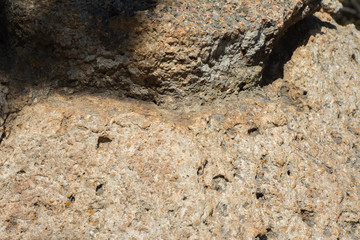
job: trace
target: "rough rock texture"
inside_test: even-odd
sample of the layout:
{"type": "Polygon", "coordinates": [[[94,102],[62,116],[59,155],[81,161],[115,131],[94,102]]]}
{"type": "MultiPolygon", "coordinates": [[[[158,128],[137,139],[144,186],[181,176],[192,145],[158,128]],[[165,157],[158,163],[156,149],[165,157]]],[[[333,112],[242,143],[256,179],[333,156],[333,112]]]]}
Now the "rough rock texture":
{"type": "Polygon", "coordinates": [[[4,131],[4,125],[6,117],[8,113],[8,104],[6,98],[8,92],[8,88],[5,86],[3,81],[4,81],[8,80],[6,78],[2,79],[4,80],[0,79],[0,142],[1,142],[3,137],[4,131]]]}
{"type": "MultiPolygon", "coordinates": [[[[109,93],[97,94],[82,93],[72,94],[43,90],[28,89],[27,106],[8,117],[5,138],[0,146],[0,235],[4,239],[260,239],[360,239],[360,233],[360,61],[360,33],[352,26],[346,28],[337,25],[325,14],[307,19],[291,31],[296,44],[294,53],[281,43],[284,51],[274,50],[270,58],[273,63],[266,72],[266,86],[207,104],[174,110],[161,108],[155,104],[117,98],[109,93]],[[272,73],[283,69],[278,78],[272,73]],[[284,66],[277,66],[290,58],[284,66]]],[[[10,109],[26,100],[9,96],[10,109]]],[[[291,37],[283,41],[290,43],[291,37]]]]}
{"type": "Polygon", "coordinates": [[[0,38],[0,144],[1,142],[3,137],[4,131],[4,123],[7,116],[9,112],[8,101],[7,103],[8,86],[7,86],[9,81],[7,72],[6,71],[8,68],[9,63],[8,60],[5,43],[1,41],[2,39],[0,38]]]}
{"type": "Polygon", "coordinates": [[[327,12],[328,13],[333,14],[337,14],[343,6],[342,5],[339,1],[335,0],[322,0],[322,6],[323,10],[327,12]]]}
{"type": "Polygon", "coordinates": [[[219,94],[224,96],[253,86],[259,83],[261,77],[262,65],[273,46],[274,42],[287,28],[320,8],[320,0],[290,0],[284,1],[262,0],[241,1],[237,0],[195,0],[191,1],[179,0],[149,0],[145,1],[113,0],[108,1],[98,0],[47,1],[29,0],[9,0],[5,8],[8,25],[9,37],[14,49],[18,71],[24,72],[28,68],[26,75],[35,70],[41,73],[47,73],[46,81],[56,85],[82,88],[91,86],[116,89],[118,93],[133,97],[161,102],[163,95],[181,97],[192,95],[201,91],[210,98],[215,98],[219,94]]]}

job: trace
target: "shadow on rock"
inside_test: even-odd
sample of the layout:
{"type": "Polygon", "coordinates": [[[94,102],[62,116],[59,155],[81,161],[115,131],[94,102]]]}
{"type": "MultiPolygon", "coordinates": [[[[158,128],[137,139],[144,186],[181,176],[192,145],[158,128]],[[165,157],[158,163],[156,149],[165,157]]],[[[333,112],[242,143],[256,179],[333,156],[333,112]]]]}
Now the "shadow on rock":
{"type": "Polygon", "coordinates": [[[149,16],[157,4],[157,0],[112,0],[108,1],[96,0],[56,1],[40,1],[33,4],[35,11],[31,11],[31,4],[16,0],[14,1],[5,1],[1,6],[1,16],[7,19],[3,23],[2,28],[8,31],[10,45],[12,49],[13,67],[14,78],[24,82],[37,85],[43,75],[46,82],[61,87],[75,87],[78,83],[77,79],[90,77],[94,71],[90,63],[96,61],[99,56],[103,57],[104,62],[99,64],[105,68],[114,63],[107,59],[108,52],[113,52],[111,57],[125,55],[122,51],[122,46],[136,45],[133,39],[129,39],[129,35],[142,24],[135,16],[138,11],[146,11],[149,16]],[[22,17],[17,16],[17,12],[22,12],[22,17]]]}
{"type": "Polygon", "coordinates": [[[283,78],[284,74],[284,66],[291,58],[294,52],[298,47],[306,45],[311,36],[314,36],[318,34],[322,34],[321,29],[323,27],[332,29],[336,29],[336,26],[330,23],[322,21],[318,18],[314,16],[311,16],[301,21],[300,21],[288,29],[277,42],[274,47],[271,54],[266,62],[263,70],[262,77],[261,86],[265,86],[273,82],[279,78],[283,78]]]}

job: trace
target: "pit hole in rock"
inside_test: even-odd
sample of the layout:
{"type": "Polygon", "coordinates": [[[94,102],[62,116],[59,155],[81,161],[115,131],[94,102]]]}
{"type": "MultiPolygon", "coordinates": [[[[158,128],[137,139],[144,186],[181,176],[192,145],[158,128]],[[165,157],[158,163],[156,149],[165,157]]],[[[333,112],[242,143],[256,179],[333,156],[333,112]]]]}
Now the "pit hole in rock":
{"type": "Polygon", "coordinates": [[[73,194],[69,196],[68,199],[69,201],[74,202],[75,200],[75,196],[73,194]]]}
{"type": "Polygon", "coordinates": [[[259,129],[256,127],[252,127],[254,128],[250,128],[248,131],[248,135],[253,136],[255,136],[259,134],[259,129]]]}
{"type": "Polygon", "coordinates": [[[198,168],[197,173],[198,177],[199,175],[203,175],[206,165],[207,167],[208,162],[206,159],[205,162],[199,167],[198,168]]]}
{"type": "Polygon", "coordinates": [[[264,198],[264,194],[261,192],[256,192],[256,194],[255,194],[257,199],[259,199],[264,198]]]}
{"type": "Polygon", "coordinates": [[[271,54],[265,62],[262,74],[262,79],[260,85],[265,86],[270,84],[277,79],[284,77],[284,66],[291,58],[296,49],[301,46],[306,45],[310,37],[320,33],[321,35],[321,27],[324,27],[332,29],[336,29],[337,27],[327,22],[323,22],[318,18],[314,16],[310,16],[298,22],[279,35],[279,37],[276,41],[272,50],[271,54]]]}
{"type": "Polygon", "coordinates": [[[239,92],[243,91],[245,86],[246,86],[246,83],[243,82],[238,85],[238,90],[239,92]]]}
{"type": "Polygon", "coordinates": [[[76,195],[72,194],[67,198],[67,202],[66,200],[65,205],[66,207],[70,207],[70,206],[74,201],[75,203],[75,196],[76,195]]]}
{"type": "Polygon", "coordinates": [[[332,133],[331,136],[335,143],[340,144],[338,145],[342,144],[343,140],[342,141],[342,136],[341,135],[336,133],[332,133]]]}
{"type": "Polygon", "coordinates": [[[273,239],[277,239],[276,233],[272,232],[272,230],[270,227],[266,229],[266,234],[258,234],[255,238],[255,239],[262,240],[273,239]]]}
{"type": "Polygon", "coordinates": [[[98,138],[97,145],[97,149],[104,149],[105,147],[109,147],[108,146],[112,141],[109,137],[105,136],[101,136],[98,138]]]}
{"type": "Polygon", "coordinates": [[[265,235],[267,234],[259,234],[254,238],[257,240],[266,240],[269,238],[265,235]]]}
{"type": "Polygon", "coordinates": [[[18,171],[17,174],[22,174],[26,173],[26,171],[22,169],[18,171]]]}
{"type": "Polygon", "coordinates": [[[100,185],[96,186],[96,195],[102,195],[104,191],[104,184],[98,184],[100,185]]]}
{"type": "Polygon", "coordinates": [[[315,215],[313,211],[305,210],[306,209],[301,209],[300,216],[301,214],[301,218],[309,227],[313,227],[314,226],[314,222],[315,216],[313,215],[315,215]]]}
{"type": "Polygon", "coordinates": [[[223,175],[218,175],[214,177],[213,176],[212,187],[212,188],[216,190],[217,191],[221,192],[225,191],[227,184],[227,182],[229,182],[227,178],[223,175]]]}
{"type": "Polygon", "coordinates": [[[357,64],[360,62],[358,61],[355,54],[352,54],[351,57],[352,61],[353,61],[357,64]]]}

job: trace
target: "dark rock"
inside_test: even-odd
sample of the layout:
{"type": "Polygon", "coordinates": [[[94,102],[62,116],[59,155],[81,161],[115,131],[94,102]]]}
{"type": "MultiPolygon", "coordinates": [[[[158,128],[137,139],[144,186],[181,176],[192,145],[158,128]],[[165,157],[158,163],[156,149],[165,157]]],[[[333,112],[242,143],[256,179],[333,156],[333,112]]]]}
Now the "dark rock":
{"type": "Polygon", "coordinates": [[[204,0],[188,1],[176,0],[172,1],[160,0],[118,0],[104,1],[100,0],[36,1],[11,0],[7,2],[5,9],[10,37],[16,56],[16,68],[21,69],[28,69],[39,74],[45,74],[50,84],[77,80],[79,87],[94,86],[102,88],[112,88],[126,95],[131,95],[131,92],[139,92],[138,97],[142,98],[141,89],[148,89],[147,97],[160,101],[161,95],[183,96],[193,96],[197,91],[206,92],[208,96],[228,95],[257,85],[261,79],[262,63],[267,57],[276,39],[284,33],[288,27],[319,9],[321,0],[273,1],[268,0],[236,1],[222,1],[204,0]],[[90,71],[81,70],[87,62],[90,66],[90,71]]]}

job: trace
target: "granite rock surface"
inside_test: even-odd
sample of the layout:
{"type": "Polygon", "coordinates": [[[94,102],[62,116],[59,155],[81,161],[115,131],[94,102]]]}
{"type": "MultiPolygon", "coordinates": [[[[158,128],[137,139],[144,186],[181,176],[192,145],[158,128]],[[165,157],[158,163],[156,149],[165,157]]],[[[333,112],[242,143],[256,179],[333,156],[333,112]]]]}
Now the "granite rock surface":
{"type": "Polygon", "coordinates": [[[192,1],[176,0],[149,0],[145,1],[113,0],[108,1],[98,0],[46,1],[8,0],[5,8],[6,20],[8,24],[9,40],[12,44],[16,60],[15,64],[19,72],[43,74],[46,82],[52,86],[78,87],[82,89],[89,86],[116,90],[120,94],[145,100],[161,102],[169,96],[183,98],[199,92],[206,93],[209,97],[214,98],[243,90],[257,85],[261,79],[262,67],[276,40],[293,24],[320,9],[321,0],[288,0],[284,1],[262,0],[241,1],[237,0],[196,0],[192,1]]]}
{"type": "MultiPolygon", "coordinates": [[[[272,63],[265,71],[262,87],[227,97],[206,101],[202,104],[176,105],[172,108],[152,103],[120,98],[111,92],[75,92],[68,87],[55,90],[30,87],[16,96],[13,85],[9,84],[8,103],[11,114],[7,116],[5,136],[0,145],[0,235],[6,239],[360,239],[360,108],[360,33],[353,26],[343,27],[338,25],[325,13],[301,22],[288,32],[292,36],[279,42],[269,58],[272,63]]],[[[281,6],[299,1],[275,1],[281,6]]],[[[104,60],[104,67],[110,63],[104,60]]]]}

